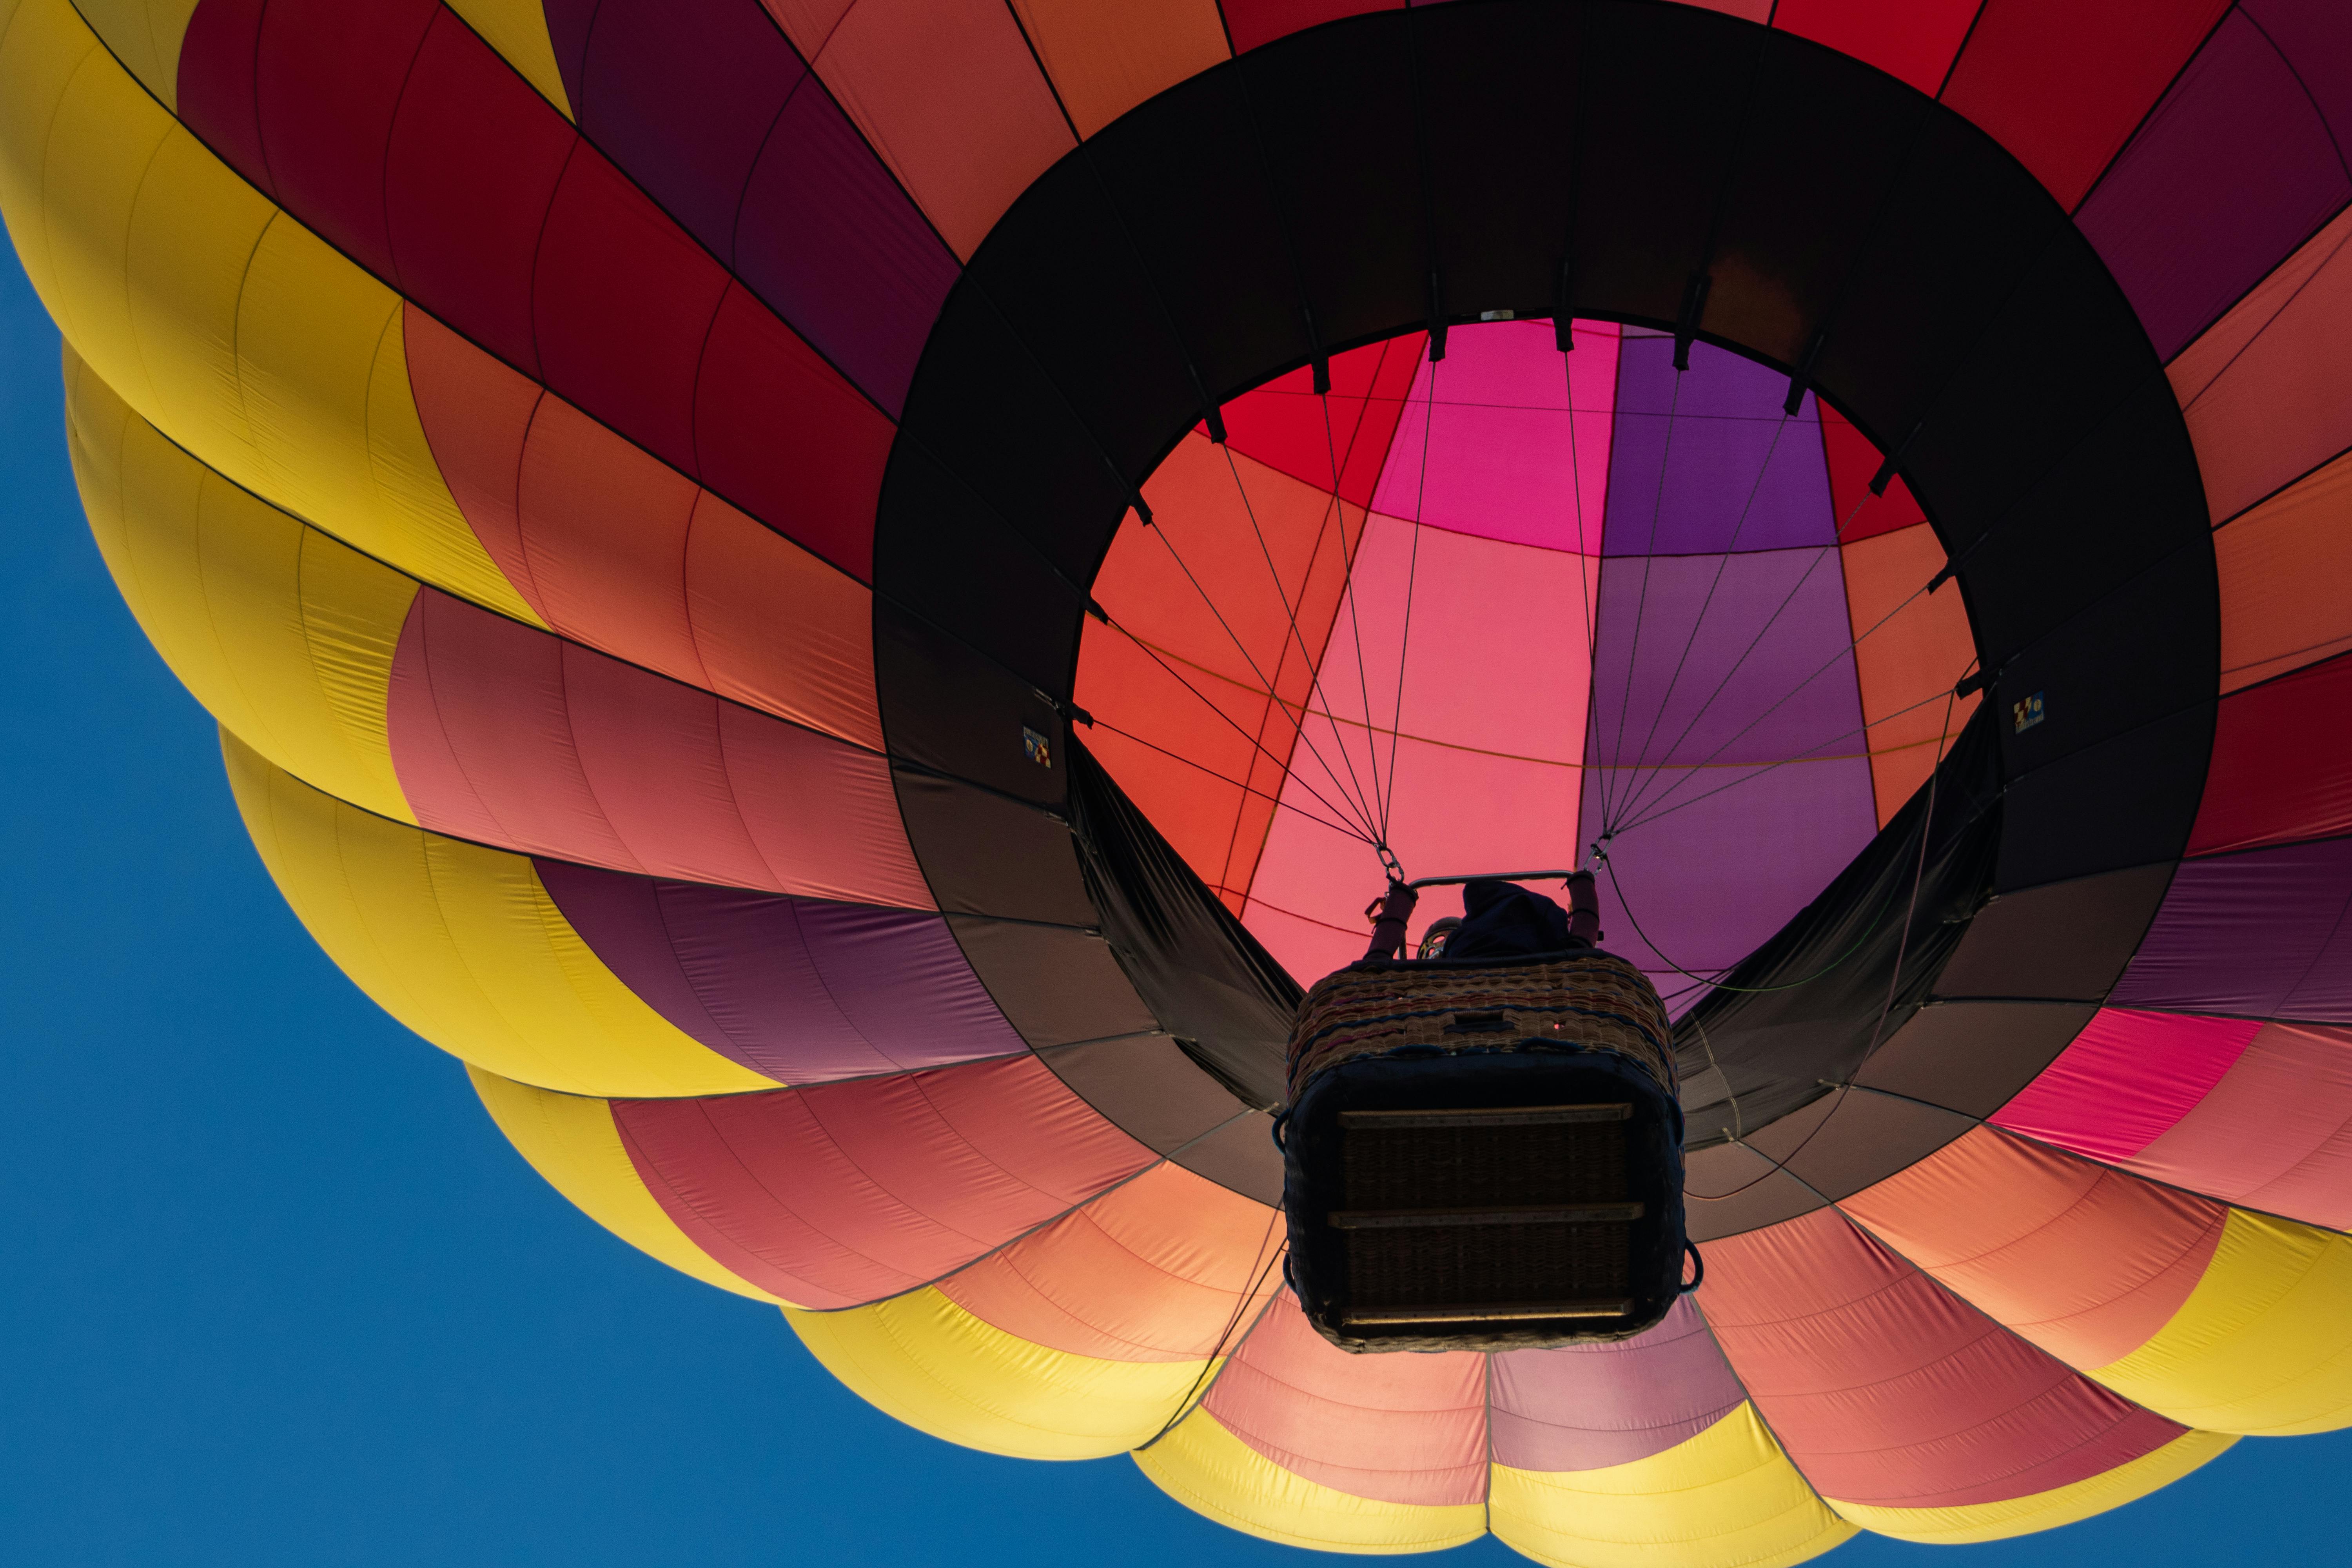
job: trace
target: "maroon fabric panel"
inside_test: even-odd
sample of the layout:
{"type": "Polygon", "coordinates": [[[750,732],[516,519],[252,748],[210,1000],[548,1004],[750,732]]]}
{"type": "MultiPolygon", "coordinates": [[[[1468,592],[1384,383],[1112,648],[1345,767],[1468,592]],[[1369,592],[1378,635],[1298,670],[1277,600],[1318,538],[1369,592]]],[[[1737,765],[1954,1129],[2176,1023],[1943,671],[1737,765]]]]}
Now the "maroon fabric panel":
{"type": "Polygon", "coordinates": [[[183,39],[176,77],[177,117],[215,153],[264,192],[271,191],[257,114],[254,76],[257,37],[268,0],[204,0],[191,16],[183,39]]]}
{"type": "Polygon", "coordinates": [[[857,1305],[928,1282],[1066,1211],[1153,1162],[1151,1155],[1072,1095],[1034,1057],[803,1089],[678,1100],[612,1101],[614,1119],[639,1176],[676,1225],[725,1267],[789,1301],[821,1309],[857,1305]]]}
{"type": "Polygon", "coordinates": [[[807,900],[621,873],[543,858],[536,863],[541,879],[568,921],[631,990],[674,1025],[722,1056],[789,1083],[811,1083],[1021,1053],[1026,1048],[982,987],[940,916],[913,911],[807,900]]]}
{"type": "Polygon", "coordinates": [[[1649,1458],[1703,1432],[1738,1405],[1746,1395],[1694,1306],[1685,1298],[1659,1325],[1626,1342],[1552,1350],[1507,1352],[1493,1358],[1491,1435],[1494,1462],[1523,1469],[1557,1472],[1601,1468],[1649,1458]]]}
{"type": "Polygon", "coordinates": [[[587,26],[583,5],[562,5],[560,53],[579,57],[567,72],[581,131],[850,378],[894,416],[901,405],[924,341],[959,268],[950,253],[763,9],[741,0],[603,0],[587,26]]]}
{"type": "Polygon", "coordinates": [[[383,209],[389,214],[394,285],[442,321],[535,378],[543,375],[532,319],[532,271],[551,204],[578,142],[576,133],[514,77],[509,68],[451,16],[443,15],[420,54],[381,167],[383,209]]]}
{"type": "Polygon", "coordinates": [[[2352,833],[2352,655],[2346,655],[2231,695],[2220,703],[2212,757],[2189,854],[2197,855],[2352,833]]]}
{"type": "MultiPolygon", "coordinates": [[[[2130,298],[2161,357],[2170,357],[2352,196],[2352,184],[2325,119],[2262,29],[2241,13],[2226,18],[2085,202],[2077,218],[2130,298]]],[[[2352,48],[2352,25],[2337,49],[2352,48]]]]}
{"type": "Polygon", "coordinates": [[[811,349],[738,284],[731,284],[700,357],[693,416],[701,477],[713,490],[861,581],[871,580],[874,519],[895,427],[883,414],[843,382],[811,349]]]}
{"type": "Polygon", "coordinates": [[[692,406],[699,358],[730,282],[722,269],[604,159],[583,154],[570,160],[547,217],[532,281],[533,322],[548,384],[571,401],[686,473],[696,473],[692,406]]]}
{"type": "MultiPolygon", "coordinates": [[[[230,147],[250,145],[250,171],[298,219],[340,246],[430,314],[544,384],[586,414],[852,573],[866,573],[873,510],[893,425],[596,149],[451,12],[423,0],[354,6],[326,0],[279,0],[255,28],[249,14],[219,11],[184,65],[194,128],[230,147]],[[237,115],[258,100],[258,144],[237,115]]],[[[908,374],[936,301],[896,327],[908,374]]],[[[899,319],[862,295],[841,307],[853,318],[899,319]]],[[[835,270],[865,277],[874,266],[855,260],[835,270]]],[[[849,208],[827,221],[858,222],[849,208]]]]}
{"type": "Polygon", "coordinates": [[[2109,998],[2111,1005],[2231,1014],[2250,1017],[2352,1023],[2352,837],[2183,862],[2137,954],[2109,998]]]}
{"type": "Polygon", "coordinates": [[[1826,1499],[1886,1507],[1929,1508],[1997,1501],[2046,1492],[2109,1470],[2165,1445],[2186,1430],[2089,1382],[1970,1308],[1830,1209],[1709,1245],[1704,1310],[1726,1353],[1790,1458],[1826,1499]]]}

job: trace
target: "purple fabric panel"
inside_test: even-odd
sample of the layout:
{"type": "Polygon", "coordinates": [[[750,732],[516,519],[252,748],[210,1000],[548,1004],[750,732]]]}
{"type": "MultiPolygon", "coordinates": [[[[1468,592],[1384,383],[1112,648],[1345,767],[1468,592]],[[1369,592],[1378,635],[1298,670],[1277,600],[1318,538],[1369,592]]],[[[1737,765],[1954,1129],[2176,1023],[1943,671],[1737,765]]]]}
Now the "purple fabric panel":
{"type": "Polygon", "coordinates": [[[688,230],[724,259],[731,257],[735,219],[752,165],[786,100],[807,72],[803,61],[764,12],[744,0],[603,0],[586,40],[581,85],[573,101],[581,131],[639,182],[688,230]]]}
{"type": "Polygon", "coordinates": [[[2227,17],[2082,207],[2077,220],[2129,297],[2161,358],[2172,356],[2352,196],[2352,185],[2327,126],[2303,85],[2261,29],[2241,13],[2227,17]]]}
{"type": "Polygon", "coordinates": [[[584,59],[600,0],[542,0],[542,10],[560,75],[576,116],[581,104],[584,59]]]}
{"type": "Polygon", "coordinates": [[[733,254],[738,275],[897,418],[923,345],[961,267],[824,88],[813,76],[803,81],[787,104],[753,171],[735,231],[733,254]]]}
{"type": "Polygon", "coordinates": [[[2242,0],[2239,8],[2259,26],[2293,69],[2303,89],[2310,96],[2332,132],[2340,156],[2352,150],[2352,10],[2340,0],[2242,0]]]}
{"type": "Polygon", "coordinates": [[[1855,754],[1864,750],[1843,571],[1834,547],[1729,555],[1611,558],[1603,562],[1599,587],[1588,762],[1597,765],[1732,764],[1855,754]]]}
{"type": "Polygon", "coordinates": [[[1786,376],[1723,350],[1695,342],[1687,373],[1674,370],[1672,338],[1627,334],[1621,345],[1603,549],[1606,555],[1673,554],[1771,550],[1831,543],[1835,531],[1819,420],[1810,395],[1793,418],[1780,411],[1788,384],[1786,376]]]}
{"type": "Polygon", "coordinates": [[[664,1018],[720,1055],[789,1083],[809,1083],[943,1065],[1021,1052],[1025,1047],[973,974],[943,920],[936,915],[801,899],[635,876],[543,858],[533,862],[552,899],[600,960],[664,1018]]]}
{"type": "Polygon", "coordinates": [[[2184,862],[2129,969],[2108,999],[2112,1006],[2170,1008],[2271,1018],[2352,1023],[2352,840],[2341,838],[2184,862]]]}
{"type": "Polygon", "coordinates": [[[1495,1461],[1519,1469],[1556,1472],[1596,1469],[1649,1458],[1699,1434],[1736,1408],[1746,1395],[1689,1300],[1684,1299],[1654,1329],[1621,1342],[1498,1353],[1493,1360],[1492,1439],[1495,1461]]]}
{"type": "MultiPolygon", "coordinates": [[[[1664,815],[1617,829],[1600,890],[1606,948],[1646,970],[1676,1016],[1698,998],[1678,969],[1711,973],[1743,960],[1805,906],[1874,837],[1876,819],[1868,761],[1857,756],[1765,768],[1711,768],[1663,800],[1664,815]]],[[[1589,826],[1601,822],[1598,770],[1587,773],[1582,821],[1589,826]]]]}

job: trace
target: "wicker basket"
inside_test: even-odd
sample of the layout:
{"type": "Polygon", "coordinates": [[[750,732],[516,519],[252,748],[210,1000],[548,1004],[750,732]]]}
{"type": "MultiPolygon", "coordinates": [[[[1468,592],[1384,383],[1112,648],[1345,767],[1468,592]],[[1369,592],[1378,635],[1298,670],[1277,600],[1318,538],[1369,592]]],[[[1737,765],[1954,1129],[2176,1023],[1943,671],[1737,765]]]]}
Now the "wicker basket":
{"type": "Polygon", "coordinates": [[[1507,1349],[1624,1338],[1662,1318],[1677,1288],[1683,1244],[1679,1107],[1665,1011],[1644,975],[1620,957],[1591,951],[1495,963],[1368,961],[1323,979],[1304,998],[1290,1041],[1286,1184],[1293,1281],[1310,1322],[1327,1338],[1350,1351],[1507,1349]]]}

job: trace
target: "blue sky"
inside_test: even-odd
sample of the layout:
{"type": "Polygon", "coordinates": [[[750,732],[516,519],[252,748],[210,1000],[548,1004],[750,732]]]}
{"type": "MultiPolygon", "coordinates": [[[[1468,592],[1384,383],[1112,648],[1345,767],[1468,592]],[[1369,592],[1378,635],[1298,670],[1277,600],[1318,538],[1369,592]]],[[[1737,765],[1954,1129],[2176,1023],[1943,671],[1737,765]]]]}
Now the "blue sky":
{"type": "MultiPolygon", "coordinates": [[[[0,542],[8,595],[0,806],[13,873],[0,915],[8,1091],[0,1171],[0,1560],[47,1568],[464,1564],[971,1563],[1299,1563],[1308,1557],[1215,1528],[1164,1500],[1124,1458],[1051,1467],[968,1453],[897,1426],[819,1371],[772,1311],[673,1274],[608,1237],[545,1187],[492,1129],[455,1063],[391,1022],[331,968],[278,900],[236,823],[210,721],[163,668],[115,595],[80,515],[64,452],[56,335],[10,256],[0,261],[0,542]]],[[[2333,1496],[2352,1467],[2352,1435],[2242,1444],[2206,1470],[2137,1507],[2040,1538],[1964,1550],[1969,1565],[2223,1563],[2344,1556],[2333,1496]]],[[[1847,1568],[1951,1554],[1866,1538],[1829,1560],[1847,1568]]],[[[1524,1561],[1488,1542],[1445,1559],[1498,1565],[1524,1561]]]]}

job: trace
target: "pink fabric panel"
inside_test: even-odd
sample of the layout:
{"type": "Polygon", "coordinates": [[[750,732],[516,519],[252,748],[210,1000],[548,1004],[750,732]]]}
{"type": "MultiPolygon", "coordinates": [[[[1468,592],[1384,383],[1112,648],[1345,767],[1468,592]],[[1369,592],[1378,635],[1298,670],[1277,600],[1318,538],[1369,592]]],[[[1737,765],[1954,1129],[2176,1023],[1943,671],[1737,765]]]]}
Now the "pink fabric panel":
{"type": "Polygon", "coordinates": [[[2105,1161],[2117,1162],[2137,1153],[2196,1105],[2226,1074],[2261,1026],[2253,1021],[2109,1008],[2098,1013],[2077,1038],[2028,1087],[1990,1119],[1996,1126],[2105,1161]]]}
{"type": "MultiPolygon", "coordinates": [[[[1580,606],[1590,600],[1596,558],[1499,542],[1374,515],[1359,547],[1349,598],[1339,612],[1320,667],[1319,700],[1339,717],[1359,780],[1376,765],[1390,805],[1393,847],[1413,875],[1574,866],[1589,674],[1580,606]],[[1551,657],[1497,665],[1486,637],[1497,613],[1527,614],[1561,623],[1551,657]],[[1398,706],[1400,643],[1405,635],[1408,579],[1412,600],[1401,718],[1398,706]],[[1403,734],[1391,768],[1387,731],[1393,719],[1403,734]],[[1367,748],[1366,713],[1381,733],[1367,748]]],[[[1367,929],[1360,910],[1380,887],[1380,868],[1367,846],[1315,820],[1328,815],[1313,794],[1340,801],[1355,790],[1326,727],[1311,721],[1305,734],[1328,761],[1328,770],[1305,742],[1297,748],[1282,798],[1296,809],[1276,811],[1243,918],[1294,974],[1308,980],[1361,956],[1367,929]]],[[[1458,889],[1437,889],[1423,898],[1415,934],[1431,920],[1461,910],[1458,889]]]]}
{"type": "Polygon", "coordinates": [[[2337,1230],[2352,1229],[2352,1027],[2264,1024],[2222,1079],[2194,1107],[2128,1160],[2132,1170],[2236,1204],[2337,1230]]]}
{"type": "Polygon", "coordinates": [[[863,902],[931,907],[900,826],[886,761],[831,737],[798,728],[521,626],[427,588],[413,606],[394,658],[389,706],[390,745],[404,791],[425,827],[530,853],[691,880],[863,902]]]}
{"type": "Polygon", "coordinates": [[[1731,1363],[1791,1459],[1826,1499],[1886,1507],[1931,1508],[1997,1501],[2046,1492],[2106,1471],[2164,1445],[2185,1430],[2090,1383],[1976,1311],[1856,1229],[1834,1210],[1827,1210],[1709,1245],[1702,1307],[1731,1363]]]}
{"type": "Polygon", "coordinates": [[[638,1175],[672,1220],[706,1252],[747,1279],[799,1305],[831,1308],[860,1304],[925,1283],[1059,1215],[1152,1163],[1153,1156],[1079,1100],[1032,1057],[795,1090],[676,1100],[612,1101],[614,1120],[638,1175]]]}
{"type": "Polygon", "coordinates": [[[1448,530],[1554,550],[1600,553],[1609,468],[1620,334],[1614,324],[1578,323],[1578,350],[1564,356],[1556,350],[1551,321],[1467,324],[1450,334],[1447,358],[1435,366],[1422,359],[1372,500],[1374,510],[1448,530]]]}
{"type": "Polygon", "coordinates": [[[1210,1389],[1203,1406],[1241,1440],[1265,1457],[1311,1481],[1359,1497],[1397,1503],[1444,1506],[1481,1502],[1486,1482],[1486,1357],[1476,1353],[1350,1355],[1321,1339],[1307,1323],[1287,1290],[1277,1298],[1210,1389]]]}
{"type": "Polygon", "coordinates": [[[1700,1434],[1742,1403],[1746,1395],[1688,1297],[1677,1301],[1661,1324],[1626,1342],[1497,1353],[1492,1362],[1494,1461],[1520,1469],[1558,1472],[1607,1468],[1651,1457],[1700,1434]]]}
{"type": "Polygon", "coordinates": [[[2078,1369],[2104,1366],[2137,1349],[2170,1320],[2202,1278],[2227,1218],[2226,1207],[1980,1127],[1898,1174],[1842,1202],[1843,1211],[1958,1295],[2028,1341],[2078,1369]]]}

